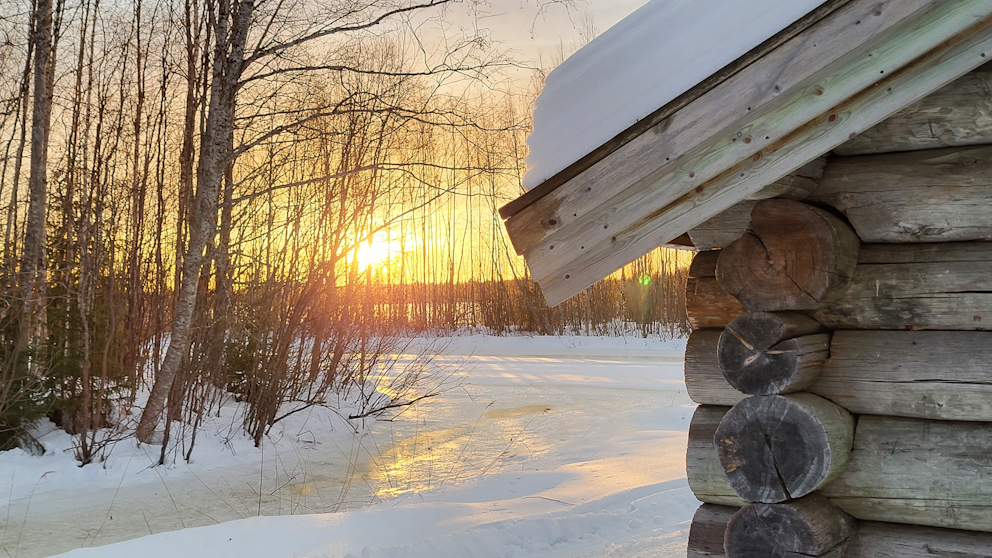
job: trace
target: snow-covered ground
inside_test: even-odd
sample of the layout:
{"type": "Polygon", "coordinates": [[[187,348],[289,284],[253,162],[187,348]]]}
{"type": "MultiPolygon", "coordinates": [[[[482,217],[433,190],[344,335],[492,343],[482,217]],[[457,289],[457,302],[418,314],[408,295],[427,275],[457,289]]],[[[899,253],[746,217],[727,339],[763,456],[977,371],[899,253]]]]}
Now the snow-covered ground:
{"type": "Polygon", "coordinates": [[[684,457],[686,434],[693,407],[686,396],[682,375],[683,342],[620,338],[500,338],[473,336],[451,338],[439,363],[462,364],[459,387],[409,409],[390,421],[378,420],[357,435],[347,422],[325,408],[301,413],[277,425],[260,449],[231,432],[231,417],[219,416],[198,438],[191,463],[179,462],[167,467],[149,467],[159,448],[119,442],[104,466],[76,467],[68,450],[69,437],[56,430],[42,438],[50,453],[38,459],[16,451],[0,454],[0,514],[5,515],[0,556],[31,558],[65,552],[66,557],[315,558],[402,557],[456,558],[534,556],[553,558],[606,556],[683,557],[689,522],[698,504],[685,484],[684,457]]]}

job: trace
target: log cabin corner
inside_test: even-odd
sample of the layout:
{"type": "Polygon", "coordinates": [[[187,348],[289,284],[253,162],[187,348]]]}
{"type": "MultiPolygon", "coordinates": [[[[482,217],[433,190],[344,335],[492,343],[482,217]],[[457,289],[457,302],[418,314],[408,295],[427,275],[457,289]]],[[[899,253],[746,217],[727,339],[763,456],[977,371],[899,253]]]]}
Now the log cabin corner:
{"type": "Polygon", "coordinates": [[[554,306],[660,245],[696,251],[686,291],[691,332],[686,351],[686,386],[698,407],[691,423],[686,460],[689,485],[701,503],[690,530],[688,557],[992,557],[992,65],[992,0],[836,0],[823,2],[749,51],[731,53],[734,60],[501,209],[509,237],[554,306]]]}

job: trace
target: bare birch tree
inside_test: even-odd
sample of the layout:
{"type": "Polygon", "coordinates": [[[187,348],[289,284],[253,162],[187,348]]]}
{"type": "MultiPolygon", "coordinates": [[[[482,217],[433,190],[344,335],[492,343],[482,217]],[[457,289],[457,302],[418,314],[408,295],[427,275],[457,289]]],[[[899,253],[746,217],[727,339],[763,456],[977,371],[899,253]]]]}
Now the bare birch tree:
{"type": "Polygon", "coordinates": [[[18,346],[15,353],[26,348],[38,320],[46,284],[46,266],[45,261],[48,178],[48,155],[54,81],[55,34],[54,29],[56,11],[51,0],[36,0],[33,17],[32,43],[34,52],[33,103],[32,109],[31,146],[28,188],[29,199],[23,248],[20,266],[20,282],[23,300],[23,305],[18,346]]]}

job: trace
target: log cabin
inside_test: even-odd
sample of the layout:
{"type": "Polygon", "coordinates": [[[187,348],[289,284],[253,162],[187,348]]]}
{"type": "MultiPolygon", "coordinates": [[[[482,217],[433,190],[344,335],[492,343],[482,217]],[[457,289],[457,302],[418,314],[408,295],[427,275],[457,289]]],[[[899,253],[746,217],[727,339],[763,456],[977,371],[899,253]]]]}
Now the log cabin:
{"type": "Polygon", "coordinates": [[[511,241],[554,306],[660,245],[696,251],[686,290],[688,318],[694,329],[687,343],[685,373],[688,393],[698,405],[690,427],[686,461],[689,486],[702,503],[690,527],[688,557],[992,557],[992,63],[992,0],[818,0],[783,3],[765,0],[734,2],[653,0],[618,31],[591,42],[575,63],[556,70],[538,101],[526,193],[500,210],[511,241]]]}

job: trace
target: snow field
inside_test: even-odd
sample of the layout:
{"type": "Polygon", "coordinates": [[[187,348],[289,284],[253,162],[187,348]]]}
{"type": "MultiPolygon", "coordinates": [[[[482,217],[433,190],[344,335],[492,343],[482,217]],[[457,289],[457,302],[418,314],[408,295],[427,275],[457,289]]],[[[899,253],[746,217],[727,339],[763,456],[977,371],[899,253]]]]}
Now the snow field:
{"type": "Polygon", "coordinates": [[[200,434],[192,463],[149,468],[159,449],[121,441],[105,466],[78,468],[66,452],[69,437],[56,430],[43,438],[50,454],[40,459],[13,452],[0,453],[0,497],[8,519],[0,554],[30,558],[73,549],[62,556],[115,558],[137,556],[355,558],[359,557],[618,556],[668,557],[683,554],[689,519],[698,504],[684,483],[685,434],[692,411],[681,380],[683,342],[613,338],[494,338],[475,336],[450,339],[443,360],[469,360],[458,388],[409,410],[389,422],[377,421],[357,436],[345,421],[326,408],[299,414],[275,430],[260,450],[230,432],[230,417],[223,417],[200,434]]]}

